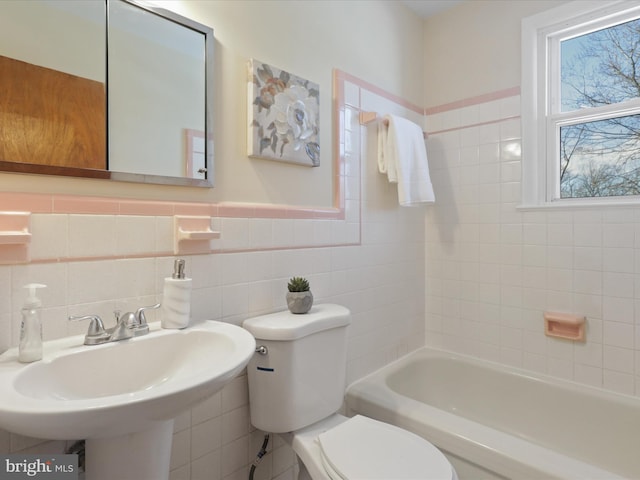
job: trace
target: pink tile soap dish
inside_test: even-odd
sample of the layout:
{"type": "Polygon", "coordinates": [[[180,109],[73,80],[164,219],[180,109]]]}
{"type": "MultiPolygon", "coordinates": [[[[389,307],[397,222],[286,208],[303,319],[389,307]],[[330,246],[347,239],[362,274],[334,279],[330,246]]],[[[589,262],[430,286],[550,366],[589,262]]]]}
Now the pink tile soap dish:
{"type": "Polygon", "coordinates": [[[552,312],[544,312],[545,328],[545,335],[556,337],[572,340],[583,341],[585,340],[585,317],[572,314],[552,312]]]}

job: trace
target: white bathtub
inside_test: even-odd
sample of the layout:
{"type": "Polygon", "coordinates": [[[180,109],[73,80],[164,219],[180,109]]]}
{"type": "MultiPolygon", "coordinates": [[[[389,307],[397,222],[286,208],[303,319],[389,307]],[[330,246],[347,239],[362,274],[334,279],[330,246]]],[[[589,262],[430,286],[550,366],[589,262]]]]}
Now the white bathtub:
{"type": "Polygon", "coordinates": [[[550,479],[640,479],[640,398],[616,394],[445,351],[423,348],[351,385],[347,391],[346,401],[348,410],[400,426],[422,436],[440,448],[449,458],[461,479],[474,480],[500,478],[545,480],[550,479]]]}

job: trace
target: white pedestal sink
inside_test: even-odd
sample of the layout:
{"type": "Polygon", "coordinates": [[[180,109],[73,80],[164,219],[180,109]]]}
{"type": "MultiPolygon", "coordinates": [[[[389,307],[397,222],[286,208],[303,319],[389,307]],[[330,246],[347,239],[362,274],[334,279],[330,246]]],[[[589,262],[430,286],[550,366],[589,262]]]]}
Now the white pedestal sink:
{"type": "Polygon", "coordinates": [[[17,361],[17,349],[11,349],[0,356],[0,427],[19,434],[46,439],[86,439],[86,480],[143,479],[159,480],[168,478],[174,418],[216,392],[242,371],[255,351],[255,340],[247,331],[235,325],[214,321],[205,321],[184,330],[161,330],[158,324],[151,324],[151,331],[148,335],[117,342],[94,346],[82,346],[83,335],[45,343],[43,361],[23,365],[17,361]]]}

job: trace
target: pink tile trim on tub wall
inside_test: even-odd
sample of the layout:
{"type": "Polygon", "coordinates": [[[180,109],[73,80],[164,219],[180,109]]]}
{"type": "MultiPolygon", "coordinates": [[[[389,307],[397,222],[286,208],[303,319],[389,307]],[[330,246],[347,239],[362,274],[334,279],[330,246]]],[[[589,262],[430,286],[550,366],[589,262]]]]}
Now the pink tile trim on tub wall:
{"type": "Polygon", "coordinates": [[[490,102],[519,95],[520,93],[520,87],[520,86],[480,95],[473,97],[432,107],[425,108],[424,113],[426,115],[431,115],[441,113],[466,107],[490,102]]]}

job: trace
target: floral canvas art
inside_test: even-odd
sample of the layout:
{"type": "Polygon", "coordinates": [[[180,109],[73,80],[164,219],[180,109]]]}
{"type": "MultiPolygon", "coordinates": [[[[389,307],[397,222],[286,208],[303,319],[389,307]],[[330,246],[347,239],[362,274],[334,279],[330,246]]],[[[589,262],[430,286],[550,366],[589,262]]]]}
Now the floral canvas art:
{"type": "Polygon", "coordinates": [[[248,154],[253,157],[257,157],[312,166],[320,166],[319,125],[319,88],[317,84],[253,59],[249,63],[249,106],[248,154]]]}

